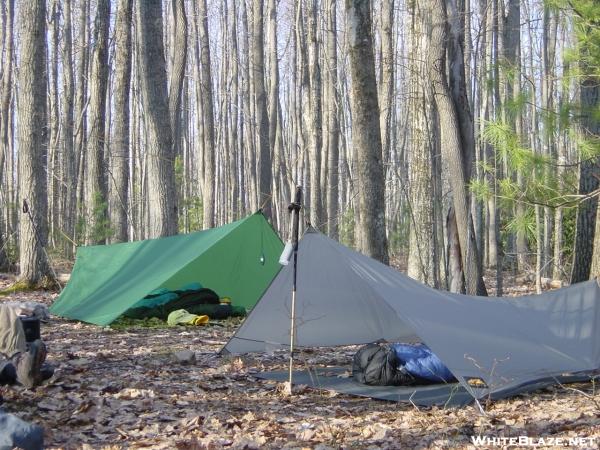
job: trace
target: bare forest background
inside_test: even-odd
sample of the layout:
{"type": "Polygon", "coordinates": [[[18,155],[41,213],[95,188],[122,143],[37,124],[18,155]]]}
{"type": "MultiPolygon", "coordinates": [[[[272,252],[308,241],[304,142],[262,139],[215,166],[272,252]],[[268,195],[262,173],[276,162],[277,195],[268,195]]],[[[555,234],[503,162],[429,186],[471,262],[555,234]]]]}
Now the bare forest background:
{"type": "Polygon", "coordinates": [[[19,270],[21,283],[38,286],[54,282],[50,262],[56,258],[72,259],[77,245],[113,243],[190,232],[227,223],[262,209],[284,238],[289,230],[287,207],[296,185],[304,186],[305,218],[324,233],[386,263],[402,261],[410,276],[437,288],[486,295],[483,273],[494,270],[496,294],[501,295],[504,270],[534,273],[539,291],[545,278],[569,282],[583,281],[600,274],[600,236],[597,201],[600,178],[600,6],[593,0],[0,0],[0,270],[19,270]]]}

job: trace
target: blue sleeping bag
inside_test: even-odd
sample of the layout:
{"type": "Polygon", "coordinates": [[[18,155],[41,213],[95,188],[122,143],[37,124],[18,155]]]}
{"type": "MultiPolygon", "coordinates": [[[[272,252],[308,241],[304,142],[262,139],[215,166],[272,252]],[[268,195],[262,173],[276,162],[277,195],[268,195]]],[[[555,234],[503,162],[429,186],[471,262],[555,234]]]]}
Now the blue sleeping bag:
{"type": "Polygon", "coordinates": [[[418,378],[433,382],[452,382],[457,381],[450,371],[436,355],[424,344],[415,344],[395,343],[391,345],[400,363],[410,374],[418,378]]]}

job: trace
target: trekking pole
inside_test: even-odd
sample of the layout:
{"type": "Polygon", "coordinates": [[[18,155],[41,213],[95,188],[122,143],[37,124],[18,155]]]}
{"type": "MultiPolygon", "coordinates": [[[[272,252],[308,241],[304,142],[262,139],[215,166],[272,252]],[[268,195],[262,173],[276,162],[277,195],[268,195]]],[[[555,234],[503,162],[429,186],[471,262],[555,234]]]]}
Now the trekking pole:
{"type": "Polygon", "coordinates": [[[31,223],[32,227],[34,231],[34,236],[45,255],[47,259],[49,267],[51,271],[55,281],[59,288],[59,291],[62,291],[62,286],[59,281],[56,273],[51,263],[51,258],[47,252],[43,242],[40,236],[36,225],[30,210],[27,200],[23,198],[23,202],[22,209],[23,213],[27,214],[31,223]]]}
{"type": "Polygon", "coordinates": [[[293,367],[293,361],[295,341],[295,312],[296,302],[297,280],[297,261],[298,245],[299,223],[299,216],[301,208],[302,194],[302,186],[297,186],[294,200],[288,207],[288,211],[293,214],[292,223],[293,264],[293,280],[291,306],[290,342],[289,365],[288,393],[292,395],[293,367]]]}

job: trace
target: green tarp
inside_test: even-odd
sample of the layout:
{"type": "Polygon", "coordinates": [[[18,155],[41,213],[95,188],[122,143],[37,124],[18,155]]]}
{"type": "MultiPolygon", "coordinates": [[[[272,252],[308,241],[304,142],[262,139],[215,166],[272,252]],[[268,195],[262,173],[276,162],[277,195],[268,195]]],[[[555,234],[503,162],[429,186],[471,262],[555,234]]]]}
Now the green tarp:
{"type": "Polygon", "coordinates": [[[212,289],[222,297],[231,297],[232,304],[252,308],[281,268],[278,261],[284,245],[261,212],[243,219],[220,227],[193,233],[162,238],[109,245],[80,247],[77,252],[76,263],[67,286],[50,309],[53,314],[100,325],[108,325],[149,293],[157,288],[178,289],[191,282],[199,282],[205,287],[212,289]]]}

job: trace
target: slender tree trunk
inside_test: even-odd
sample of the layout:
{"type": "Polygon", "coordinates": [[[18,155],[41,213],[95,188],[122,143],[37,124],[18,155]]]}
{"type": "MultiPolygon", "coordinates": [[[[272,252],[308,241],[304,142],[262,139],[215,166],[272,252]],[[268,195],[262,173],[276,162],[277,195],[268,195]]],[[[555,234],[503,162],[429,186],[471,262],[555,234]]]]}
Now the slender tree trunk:
{"type": "Polygon", "coordinates": [[[256,143],[254,138],[253,109],[254,111],[252,98],[253,94],[252,81],[252,76],[250,68],[251,63],[250,32],[251,25],[245,1],[241,3],[242,47],[242,55],[243,67],[242,71],[243,85],[242,93],[243,109],[243,114],[244,118],[241,122],[241,139],[243,140],[245,148],[245,161],[244,170],[246,182],[246,186],[244,198],[248,207],[255,211],[258,207],[256,160],[256,143]]]}
{"type": "MultiPolygon", "coordinates": [[[[553,158],[556,156],[556,147],[555,143],[556,139],[553,114],[554,114],[554,80],[556,76],[555,69],[555,64],[558,18],[557,13],[552,11],[550,7],[544,6],[543,41],[542,40],[543,65],[542,90],[542,99],[544,111],[543,134],[543,152],[546,157],[553,158]]],[[[544,215],[543,266],[542,272],[544,276],[551,276],[554,263],[552,258],[553,212],[549,206],[544,206],[544,215]]],[[[544,170],[544,177],[547,182],[555,176],[549,164],[544,170]]]]}
{"type": "Polygon", "coordinates": [[[64,239],[63,250],[68,258],[73,255],[73,244],[69,240],[74,241],[76,204],[76,180],[74,142],[74,92],[75,88],[73,66],[74,66],[72,32],[72,7],[71,0],[66,0],[63,9],[64,21],[62,59],[63,88],[62,95],[62,155],[63,175],[60,198],[61,208],[61,229],[68,239],[64,239]]]}
{"type": "MultiPolygon", "coordinates": [[[[279,69],[277,39],[277,2],[274,0],[268,0],[268,48],[270,73],[269,86],[269,144],[270,152],[274,160],[274,172],[273,177],[275,182],[273,188],[273,207],[277,209],[279,201],[277,194],[280,171],[279,161],[281,157],[276,146],[279,142],[277,140],[281,133],[279,126],[279,69]]],[[[279,214],[274,214],[273,222],[277,228],[279,214]]]]}
{"type": "Polygon", "coordinates": [[[387,172],[387,164],[389,163],[391,146],[390,144],[392,111],[393,105],[394,77],[393,29],[394,5],[394,0],[381,1],[381,18],[380,22],[381,46],[381,82],[379,99],[380,111],[380,122],[384,168],[387,172]]]}
{"type": "Polygon", "coordinates": [[[179,201],[184,195],[183,187],[186,179],[184,175],[185,168],[184,161],[184,143],[185,135],[182,127],[183,111],[182,109],[184,82],[187,59],[188,25],[186,15],[184,0],[173,0],[171,3],[173,16],[173,20],[171,34],[171,46],[172,58],[171,75],[169,89],[169,103],[170,123],[173,136],[173,151],[174,159],[178,159],[181,169],[181,186],[176,186],[174,202],[178,215],[183,213],[179,208],[179,201]]]}
{"type": "MultiPolygon", "coordinates": [[[[495,121],[496,107],[494,93],[497,85],[499,81],[496,75],[498,26],[497,14],[498,0],[489,0],[487,6],[486,48],[485,52],[487,75],[488,79],[484,93],[484,112],[486,121],[495,121]]],[[[485,177],[491,192],[487,197],[487,214],[488,220],[486,232],[488,245],[487,248],[487,267],[496,269],[498,264],[498,241],[496,235],[496,231],[499,219],[496,198],[497,172],[497,161],[495,149],[490,143],[485,144],[484,160],[486,164],[490,169],[486,171],[485,177]]]]}
{"type": "Polygon", "coordinates": [[[349,50],[352,87],[350,96],[353,121],[352,141],[358,158],[358,199],[361,218],[358,231],[361,252],[386,264],[388,263],[388,246],[385,223],[384,174],[382,163],[381,134],[379,123],[379,111],[376,82],[372,32],[371,5],[370,0],[346,0],[346,13],[349,30],[349,50]]]}
{"type": "Polygon", "coordinates": [[[34,286],[45,285],[52,281],[50,268],[44,249],[47,238],[47,189],[44,162],[46,158],[47,138],[47,111],[46,107],[47,85],[47,76],[44,63],[47,55],[46,42],[46,17],[45,0],[34,0],[20,3],[19,13],[20,67],[18,81],[20,90],[18,122],[19,160],[19,193],[22,201],[28,201],[30,215],[25,213],[21,218],[19,242],[20,256],[20,278],[23,283],[34,286]]]}
{"type": "MultiPolygon", "coordinates": [[[[563,236],[563,208],[558,206],[555,210],[554,228],[555,232],[554,251],[553,257],[554,259],[553,273],[552,277],[556,280],[564,280],[563,236]]],[[[567,143],[570,139],[568,135],[568,130],[561,121],[559,125],[560,136],[557,148],[557,174],[559,191],[563,191],[565,186],[564,179],[565,168],[568,160],[567,149],[567,143]]],[[[565,103],[569,101],[569,88],[567,83],[563,83],[560,98],[559,110],[563,110],[565,103]]],[[[562,73],[569,73],[570,68],[568,62],[564,62],[562,73]]],[[[596,269],[592,274],[599,272],[596,269]]],[[[600,224],[597,219],[596,225],[600,224]]]]}
{"type": "Polygon", "coordinates": [[[296,116],[299,153],[298,183],[305,186],[305,195],[304,197],[305,207],[308,211],[312,211],[312,185],[309,171],[303,170],[307,154],[310,154],[310,140],[309,131],[311,128],[311,118],[310,81],[308,67],[308,61],[306,45],[305,17],[303,3],[303,1],[297,2],[295,22],[295,60],[297,92],[296,90],[297,99],[295,112],[296,116]],[[306,176],[306,181],[302,178],[306,176]]]}
{"type": "Polygon", "coordinates": [[[337,91],[338,79],[337,72],[338,68],[337,55],[337,31],[336,8],[336,0],[328,0],[327,7],[327,29],[326,38],[328,67],[327,100],[327,117],[328,123],[327,127],[328,137],[328,155],[329,159],[328,166],[327,213],[328,221],[328,233],[330,237],[337,240],[339,237],[339,189],[338,191],[340,163],[339,162],[339,139],[340,129],[338,115],[338,98],[337,91]]]}
{"type": "Polygon", "coordinates": [[[408,89],[409,89],[408,106],[410,140],[408,154],[410,169],[408,180],[408,197],[409,241],[407,274],[412,278],[419,280],[431,286],[437,287],[438,283],[434,276],[434,213],[433,182],[433,159],[436,127],[434,126],[432,114],[434,106],[427,70],[426,62],[423,56],[427,54],[429,37],[431,32],[431,12],[427,3],[413,2],[411,10],[411,23],[409,39],[410,44],[409,57],[410,65],[408,89]]]}
{"type": "MultiPolygon", "coordinates": [[[[542,285],[541,281],[543,264],[543,236],[542,213],[542,207],[539,205],[535,205],[534,210],[536,227],[535,228],[536,253],[535,274],[536,291],[538,294],[542,292],[542,285]]],[[[540,136],[539,117],[539,111],[534,103],[530,109],[530,114],[528,122],[530,127],[529,132],[529,144],[535,155],[541,154],[539,134],[540,136]]],[[[533,52],[529,52],[529,71],[534,72],[534,57],[533,52]]],[[[530,22],[528,29],[529,39],[533,39],[533,26],[530,22]]],[[[537,98],[536,85],[532,86],[532,98],[537,98]]],[[[539,169],[535,168],[535,176],[539,177],[539,169]]]]}
{"type": "Polygon", "coordinates": [[[232,97],[231,120],[232,124],[231,129],[231,143],[233,162],[233,168],[231,182],[231,193],[233,204],[232,215],[233,221],[238,219],[243,208],[243,202],[241,196],[239,177],[239,173],[242,169],[241,160],[241,151],[239,131],[239,122],[241,106],[240,101],[239,83],[240,79],[239,60],[240,54],[238,48],[238,37],[237,16],[238,12],[234,1],[230,10],[231,23],[230,28],[231,52],[231,78],[232,82],[231,87],[232,97]]]}
{"type": "MultiPolygon", "coordinates": [[[[85,165],[87,128],[88,84],[88,70],[90,50],[86,43],[89,39],[90,31],[88,23],[88,19],[90,12],[90,4],[89,0],[82,0],[80,7],[78,22],[79,22],[77,33],[79,37],[76,45],[80,48],[78,62],[75,107],[75,124],[74,137],[75,153],[74,157],[76,178],[75,183],[75,192],[77,207],[74,219],[84,224],[83,213],[85,208],[84,189],[84,177],[83,172],[85,165]]],[[[83,231],[81,236],[76,236],[78,241],[85,242],[85,230],[78,230],[79,234],[83,231]]]]}
{"type": "Polygon", "coordinates": [[[203,221],[204,228],[211,228],[215,226],[215,148],[213,96],[210,48],[210,43],[206,0],[200,0],[199,5],[199,18],[200,24],[199,28],[201,51],[201,86],[204,123],[204,134],[203,149],[202,153],[204,162],[203,197],[203,221]]]}
{"type": "MultiPolygon", "coordinates": [[[[487,38],[487,19],[486,8],[487,0],[479,0],[479,8],[481,12],[481,32],[475,48],[476,57],[474,59],[475,66],[473,72],[475,76],[473,94],[474,113],[478,118],[475,129],[476,137],[476,151],[474,157],[476,181],[479,185],[484,183],[484,172],[483,168],[485,145],[485,141],[482,136],[482,132],[485,121],[485,104],[487,97],[482,94],[485,90],[481,87],[486,85],[487,73],[487,62],[486,58],[487,38]]],[[[487,260],[487,240],[484,236],[484,231],[485,217],[483,200],[478,200],[476,196],[472,196],[472,212],[477,244],[480,251],[481,259],[482,264],[487,260]]]]}
{"type": "Polygon", "coordinates": [[[448,266],[449,280],[448,287],[450,292],[461,293],[465,293],[465,281],[461,255],[460,240],[458,232],[456,219],[453,206],[451,206],[448,212],[446,220],[446,224],[448,239],[448,266]]]}
{"type": "Polygon", "coordinates": [[[466,179],[470,181],[475,150],[473,115],[469,103],[467,85],[470,81],[466,78],[465,55],[465,17],[464,0],[446,0],[446,4],[451,7],[448,19],[449,40],[448,45],[448,70],[449,74],[448,81],[451,92],[456,108],[460,129],[460,134],[462,142],[463,166],[466,179]]]}
{"type": "MultiPolygon", "coordinates": [[[[269,141],[273,162],[273,191],[276,202],[275,206],[283,207],[285,201],[291,197],[289,186],[285,179],[286,163],[284,154],[281,109],[279,95],[279,67],[277,45],[277,9],[275,0],[269,0],[268,10],[269,12],[269,40],[270,72],[269,131],[269,141]]],[[[277,220],[272,221],[278,229],[286,229],[285,225],[287,220],[288,214],[282,211],[277,220]]]]}
{"type": "Polygon", "coordinates": [[[181,127],[181,109],[183,84],[187,59],[187,42],[188,26],[186,17],[185,4],[184,0],[173,0],[172,5],[174,19],[173,28],[173,61],[169,92],[169,105],[171,128],[173,133],[174,151],[175,155],[180,156],[182,153],[182,145],[183,135],[181,127]]]}
{"type": "Polygon", "coordinates": [[[138,0],[137,5],[138,22],[137,32],[140,55],[139,69],[141,77],[141,88],[144,107],[146,126],[148,172],[147,177],[148,187],[147,191],[148,205],[148,237],[152,238],[172,235],[177,232],[177,212],[175,204],[174,166],[173,142],[169,117],[163,31],[162,4],[161,0],[138,0]]]}
{"type": "MultiPolygon", "coordinates": [[[[520,33],[520,19],[521,11],[520,0],[509,0],[503,35],[503,63],[506,67],[506,75],[505,104],[515,104],[519,101],[521,94],[521,73],[520,50],[521,46],[520,33]]],[[[527,263],[527,238],[525,230],[521,228],[516,231],[515,241],[517,269],[524,270],[527,263]]],[[[507,107],[503,107],[504,118],[518,137],[522,136],[522,111],[510,111],[507,107]]],[[[515,214],[522,223],[527,211],[523,202],[518,201],[515,207],[515,214]]],[[[524,187],[522,170],[517,170],[515,177],[518,185],[524,187]]]]}
{"type": "MultiPolygon", "coordinates": [[[[380,80],[379,89],[380,123],[382,143],[382,159],[384,168],[385,180],[385,185],[391,187],[390,181],[392,172],[392,168],[391,164],[392,158],[392,123],[394,103],[395,72],[394,67],[395,63],[394,56],[394,12],[395,4],[394,0],[381,1],[380,38],[380,80]]],[[[393,193],[391,189],[388,189],[389,195],[387,196],[389,200],[386,204],[386,211],[388,234],[389,236],[391,226],[390,219],[392,217],[391,202],[393,193]]]]}
{"type": "Polygon", "coordinates": [[[56,234],[59,228],[58,220],[60,215],[59,202],[59,181],[62,177],[59,165],[59,160],[61,159],[59,141],[60,137],[60,125],[59,92],[58,86],[59,20],[60,15],[59,10],[58,0],[53,0],[50,13],[51,39],[50,39],[52,51],[48,61],[49,85],[49,100],[48,104],[49,114],[49,140],[47,166],[48,202],[49,246],[57,248],[56,234]]]}
{"type": "Polygon", "coordinates": [[[105,242],[107,235],[106,212],[107,188],[105,180],[106,169],[104,162],[104,157],[106,117],[106,104],[108,73],[108,41],[110,14],[110,0],[98,0],[94,29],[94,38],[95,44],[92,59],[90,82],[89,127],[85,171],[86,238],[86,244],[101,244],[105,242]]]}
{"type": "MultiPolygon", "coordinates": [[[[447,45],[448,61],[448,81],[460,126],[460,135],[463,142],[463,166],[466,178],[470,179],[473,161],[475,157],[475,148],[473,118],[470,107],[466,78],[466,70],[465,51],[468,47],[465,43],[466,24],[470,11],[467,14],[464,0],[449,0],[445,2],[449,8],[448,21],[448,32],[449,40],[447,45]]],[[[464,278],[464,271],[460,251],[460,242],[454,209],[450,206],[449,211],[445,214],[448,245],[449,288],[453,292],[465,293],[464,278]]]]}
{"type": "MultiPolygon", "coordinates": [[[[455,107],[460,131],[462,162],[466,184],[471,180],[472,168],[476,150],[475,144],[473,113],[470,106],[468,85],[471,80],[466,78],[468,73],[466,59],[467,49],[470,44],[465,42],[466,19],[470,12],[466,8],[465,0],[447,0],[446,4],[449,8],[447,21],[449,38],[447,51],[448,57],[448,83],[455,107]]],[[[498,288],[497,295],[501,295],[501,263],[498,268],[497,284],[498,288]]],[[[496,231],[495,242],[499,241],[498,219],[494,230],[496,231]]],[[[456,214],[452,212],[447,215],[451,220],[456,220],[456,214]]],[[[458,232],[458,224],[452,224],[452,229],[458,232]]],[[[481,259],[479,259],[479,273],[481,273],[481,259]]],[[[462,275],[464,276],[464,267],[462,275]]]]}
{"type": "MultiPolygon", "coordinates": [[[[202,95],[201,81],[202,77],[201,75],[202,67],[201,62],[200,39],[200,31],[199,29],[201,21],[198,5],[199,2],[193,2],[193,30],[194,34],[193,38],[194,46],[194,73],[196,82],[190,82],[194,86],[195,98],[195,106],[196,128],[195,144],[197,167],[196,174],[198,182],[198,192],[204,200],[204,146],[205,137],[203,112],[204,110],[202,95]]],[[[199,225],[203,227],[203,217],[199,225]]],[[[202,212],[202,217],[204,216],[204,212],[202,212]]]]}
{"type": "Polygon", "coordinates": [[[265,76],[264,59],[264,23],[263,19],[264,13],[264,0],[254,0],[252,20],[253,34],[251,54],[251,69],[253,72],[253,81],[255,100],[256,115],[255,115],[258,126],[258,150],[257,154],[258,160],[258,185],[259,205],[262,209],[266,217],[270,220],[272,213],[272,173],[271,156],[269,146],[269,128],[264,77],[265,76]]]}
{"type": "Polygon", "coordinates": [[[128,186],[129,182],[129,161],[130,107],[129,103],[132,63],[132,0],[119,0],[115,32],[116,55],[115,60],[116,68],[115,100],[114,104],[115,116],[115,126],[111,151],[111,166],[109,182],[109,211],[114,232],[111,242],[123,242],[128,240],[129,204],[128,186]]]}
{"type": "MultiPolygon", "coordinates": [[[[0,88],[0,185],[3,183],[5,162],[7,162],[6,153],[10,147],[9,143],[10,131],[9,133],[12,93],[12,86],[14,47],[14,0],[7,0],[6,7],[6,18],[4,26],[5,33],[4,40],[4,55],[5,61],[1,70],[2,78],[0,88]]],[[[9,262],[6,250],[7,241],[3,237],[4,226],[3,221],[3,214],[0,210],[0,272],[9,269],[9,262]]],[[[8,199],[4,191],[0,193],[0,204],[4,203],[8,203],[8,199]]]]}
{"type": "Polygon", "coordinates": [[[446,76],[445,46],[447,41],[447,25],[446,6],[444,0],[432,0],[432,17],[433,25],[428,64],[429,64],[434,96],[439,112],[442,140],[442,155],[449,169],[449,176],[452,189],[454,206],[459,234],[462,261],[465,272],[466,292],[471,295],[488,295],[483,280],[473,225],[468,205],[467,184],[468,180],[465,173],[465,167],[459,121],[446,76]]]}
{"type": "Polygon", "coordinates": [[[310,190],[310,220],[313,225],[320,227],[323,220],[323,205],[321,187],[322,169],[321,171],[323,149],[322,128],[322,95],[321,70],[319,59],[317,28],[317,0],[311,0],[308,16],[308,40],[307,44],[308,52],[309,90],[309,108],[305,111],[308,115],[309,144],[310,166],[309,178],[310,190]]]}
{"type": "MultiPolygon", "coordinates": [[[[598,275],[598,271],[591,272],[591,268],[594,251],[597,256],[600,251],[600,236],[596,236],[596,218],[599,199],[595,196],[581,202],[578,207],[575,240],[573,256],[573,266],[571,276],[571,284],[583,281],[598,275]],[[589,245],[594,242],[594,246],[589,245]]],[[[593,69],[583,62],[581,67],[582,77],[580,87],[581,117],[581,127],[584,138],[589,139],[597,139],[600,134],[600,121],[597,115],[597,111],[600,104],[600,78],[595,74],[593,69]]],[[[600,171],[600,158],[583,159],[580,164],[579,183],[579,195],[585,195],[597,190],[600,186],[598,175],[600,171]]],[[[583,50],[589,52],[589,47],[583,50]]]]}

